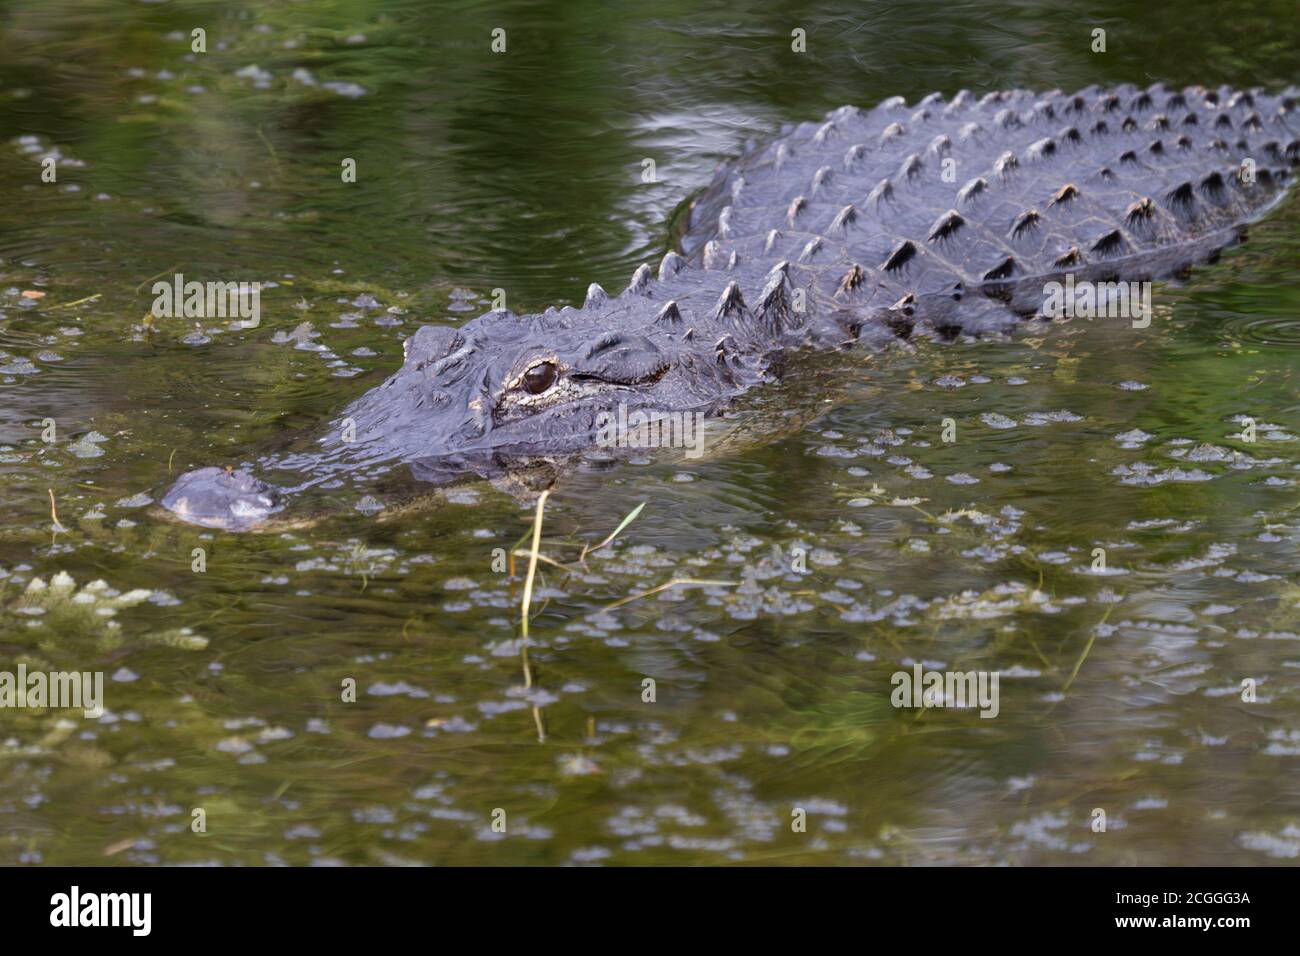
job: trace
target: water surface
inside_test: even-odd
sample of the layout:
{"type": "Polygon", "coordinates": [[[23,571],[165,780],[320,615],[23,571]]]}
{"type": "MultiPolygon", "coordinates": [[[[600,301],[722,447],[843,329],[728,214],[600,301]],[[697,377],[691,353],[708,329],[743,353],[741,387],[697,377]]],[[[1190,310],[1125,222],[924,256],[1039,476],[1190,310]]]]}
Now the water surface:
{"type": "Polygon", "coordinates": [[[499,557],[529,532],[532,504],[484,483],[413,497],[400,480],[315,495],[273,532],[235,536],[167,522],[150,502],[189,467],[245,462],[317,425],[400,364],[400,340],[424,322],[463,322],[499,288],[519,313],[577,300],[591,281],[613,288],[669,248],[673,211],[751,136],[889,95],[1148,81],[1281,87],[1300,78],[1292,3],[1181,4],[1176,15],[1140,4],[1096,4],[1088,15],[1045,3],[683,4],[336,2],[265,4],[14,0],[0,14],[0,650],[5,667],[103,670],[108,712],[96,721],[57,711],[0,711],[0,862],[61,864],[714,863],[1271,864],[1300,857],[1300,593],[1296,578],[1300,215],[1293,200],[1183,287],[1158,286],[1151,329],[1078,319],[1001,342],[800,358],[789,382],[741,402],[729,442],[701,462],[660,455],[566,478],[547,504],[539,575],[525,688],[519,641],[522,564],[500,570],[499,557]],[[173,275],[266,282],[259,329],[148,319],[153,278],[173,275]],[[890,707],[891,675],[920,661],[928,668],[1000,672],[1000,715],[890,707]],[[646,507],[610,546],[578,560],[642,501],[646,507]],[[306,321],[320,334],[300,347],[281,338],[306,321]],[[41,157],[58,156],[58,182],[41,182],[41,157]],[[207,29],[207,53],[189,50],[195,26],[207,29]],[[807,53],[790,52],[792,29],[807,31],[807,53]],[[1091,52],[1093,29],[1107,30],[1107,53],[1091,52]],[[490,52],[493,29],[506,29],[507,52],[490,52]]]}

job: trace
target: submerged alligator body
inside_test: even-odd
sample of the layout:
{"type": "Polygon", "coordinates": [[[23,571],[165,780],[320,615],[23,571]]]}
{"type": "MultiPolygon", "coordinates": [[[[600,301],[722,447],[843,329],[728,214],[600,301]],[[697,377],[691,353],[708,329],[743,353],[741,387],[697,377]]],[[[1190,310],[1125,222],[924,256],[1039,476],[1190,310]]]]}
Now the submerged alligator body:
{"type": "MultiPolygon", "coordinates": [[[[350,405],[319,440],[319,451],[263,461],[262,466],[291,472],[298,488],[407,464],[418,479],[439,482],[470,474],[493,477],[529,461],[573,454],[593,445],[603,413],[713,411],[751,386],[777,378],[787,350],[927,334],[947,338],[1003,332],[1042,310],[1045,284],[1073,274],[1076,282],[1160,279],[1212,259],[1283,197],[1300,157],[1300,93],[1156,87],[1039,94],[1023,91],[929,96],[910,106],[896,97],[868,111],[844,106],[817,123],[799,125],[724,166],[693,205],[681,253],[669,252],[656,269],[642,264],[619,295],[591,285],[584,304],[527,316],[491,311],[460,327],[424,326],[405,342],[405,364],[389,379],[350,405]]],[[[191,523],[240,530],[282,508],[284,490],[241,470],[206,468],[185,474],[164,498],[163,505],[191,523]]]]}

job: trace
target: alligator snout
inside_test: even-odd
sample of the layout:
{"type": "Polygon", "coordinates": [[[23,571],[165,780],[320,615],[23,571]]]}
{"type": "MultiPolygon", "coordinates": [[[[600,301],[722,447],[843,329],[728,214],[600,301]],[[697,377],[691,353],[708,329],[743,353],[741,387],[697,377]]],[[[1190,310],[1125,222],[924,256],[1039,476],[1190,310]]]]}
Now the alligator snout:
{"type": "Polygon", "coordinates": [[[206,527],[235,531],[246,530],[259,524],[272,514],[284,509],[283,496],[277,488],[241,470],[230,470],[214,467],[205,467],[183,474],[162,499],[162,506],[188,522],[206,527]]]}

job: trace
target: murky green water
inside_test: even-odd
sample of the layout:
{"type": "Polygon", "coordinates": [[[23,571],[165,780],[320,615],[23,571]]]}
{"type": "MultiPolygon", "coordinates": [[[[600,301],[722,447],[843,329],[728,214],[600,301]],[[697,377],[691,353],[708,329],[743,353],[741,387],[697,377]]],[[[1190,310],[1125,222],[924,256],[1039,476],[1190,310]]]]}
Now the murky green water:
{"type": "Polygon", "coordinates": [[[482,484],[414,500],[399,481],[369,490],[385,510],[360,510],[354,489],[296,503],[290,528],[239,537],[172,524],[149,504],[179,472],[249,460],[328,417],[399,364],[400,340],[424,322],[462,321],[465,304],[502,287],[517,312],[576,299],[592,280],[613,286],[667,247],[672,210],[750,135],[890,95],[1131,81],[1280,86],[1300,78],[1293,3],[1183,4],[1176,15],[1135,4],[1104,5],[1086,17],[1044,4],[847,5],[713,4],[141,3],[17,1],[0,11],[0,653],[5,668],[103,670],[107,712],[95,721],[67,711],[0,710],[0,863],[1279,863],[1300,857],[1300,591],[1296,584],[1300,215],[1294,200],[1184,288],[1158,287],[1152,328],[1075,320],[1008,343],[802,358],[789,383],[742,402],[729,450],[698,462],[654,458],[561,482],[546,507],[540,568],[525,689],[518,628],[523,572],[493,565],[530,528],[532,506],[482,484]],[[153,277],[268,281],[258,330],[147,319],[153,277]],[[891,707],[891,675],[919,661],[929,669],[998,671],[1000,713],[891,707]],[[641,501],[646,508],[612,545],[578,560],[641,501]],[[312,350],[273,340],[308,320],[320,334],[312,350]],[[41,182],[41,156],[59,154],[57,183],[41,182]],[[788,51],[793,27],[808,31],[807,54],[788,51]],[[193,27],[206,28],[208,53],[189,53],[193,27]],[[488,51],[495,27],[507,30],[507,54],[488,51]],[[1108,53],[1088,49],[1097,26],[1108,30],[1108,53]],[[357,183],[340,181],[345,158],[357,161],[357,183]]]}

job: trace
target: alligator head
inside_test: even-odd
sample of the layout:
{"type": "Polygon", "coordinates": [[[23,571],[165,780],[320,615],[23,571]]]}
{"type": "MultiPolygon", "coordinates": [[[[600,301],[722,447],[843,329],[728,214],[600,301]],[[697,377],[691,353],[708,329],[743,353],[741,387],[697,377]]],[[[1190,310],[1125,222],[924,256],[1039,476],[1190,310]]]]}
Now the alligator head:
{"type": "Polygon", "coordinates": [[[355,402],[333,426],[338,430],[326,443],[349,434],[366,457],[397,458],[420,466],[426,476],[470,470],[489,477],[515,458],[573,452],[591,444],[601,416],[624,406],[672,408],[693,398],[675,382],[678,355],[671,342],[635,332],[602,331],[588,323],[567,326],[545,315],[521,320],[508,313],[490,313],[461,329],[425,326],[405,342],[405,365],[382,385],[355,402]]]}
{"type": "Polygon", "coordinates": [[[444,484],[467,476],[493,478],[578,454],[630,420],[659,418],[669,413],[704,410],[758,371],[734,352],[734,342],[705,347],[677,318],[665,328],[662,304],[620,299],[522,317],[504,311],[489,312],[459,328],[425,325],[404,342],[404,365],[386,380],[347,407],[318,440],[319,450],[263,460],[267,466],[296,473],[296,487],[279,488],[239,469],[204,468],[184,474],[162,500],[163,505],[188,522],[233,530],[251,528],[284,506],[284,494],[351,473],[363,473],[401,461],[417,480],[444,484]]]}

